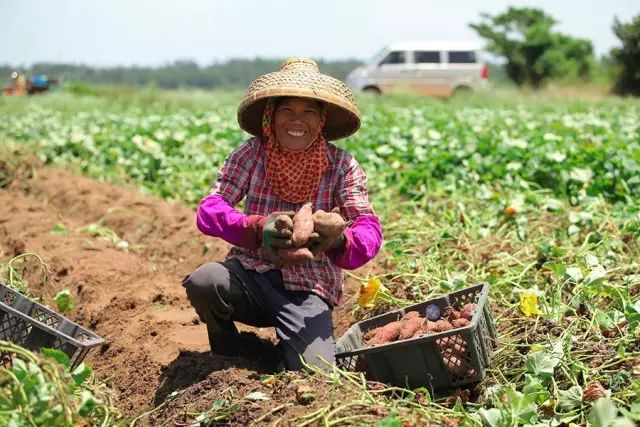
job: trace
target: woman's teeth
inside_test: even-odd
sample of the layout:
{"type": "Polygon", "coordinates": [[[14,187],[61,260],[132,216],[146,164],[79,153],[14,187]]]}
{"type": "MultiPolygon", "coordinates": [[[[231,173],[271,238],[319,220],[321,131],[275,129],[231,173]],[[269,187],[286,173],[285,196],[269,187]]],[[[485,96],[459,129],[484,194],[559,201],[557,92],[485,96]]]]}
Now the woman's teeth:
{"type": "Polygon", "coordinates": [[[287,130],[287,134],[294,137],[299,137],[304,135],[306,133],[303,131],[299,131],[287,130]]]}

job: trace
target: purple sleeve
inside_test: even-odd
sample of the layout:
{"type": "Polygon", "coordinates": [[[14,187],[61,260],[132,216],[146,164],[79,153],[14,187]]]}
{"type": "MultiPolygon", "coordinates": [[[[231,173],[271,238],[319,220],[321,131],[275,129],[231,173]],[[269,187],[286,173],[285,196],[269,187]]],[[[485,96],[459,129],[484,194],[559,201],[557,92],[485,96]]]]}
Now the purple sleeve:
{"type": "Polygon", "coordinates": [[[221,195],[209,195],[202,200],[197,211],[197,227],[203,233],[210,236],[221,238],[231,244],[242,247],[251,249],[255,249],[259,247],[258,230],[257,223],[263,217],[256,215],[249,216],[237,210],[221,195]]]}
{"type": "Polygon", "coordinates": [[[345,239],[345,243],[342,248],[326,253],[332,262],[339,267],[348,270],[353,270],[365,264],[375,256],[380,248],[382,243],[382,230],[378,218],[373,214],[368,214],[357,217],[354,221],[344,232],[345,239]]]}

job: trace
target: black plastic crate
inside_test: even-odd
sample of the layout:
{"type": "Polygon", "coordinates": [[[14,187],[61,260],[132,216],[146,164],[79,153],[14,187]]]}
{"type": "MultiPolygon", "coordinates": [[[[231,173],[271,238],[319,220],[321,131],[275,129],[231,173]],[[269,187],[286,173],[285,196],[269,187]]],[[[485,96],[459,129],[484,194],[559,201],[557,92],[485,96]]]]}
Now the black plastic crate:
{"type": "MultiPolygon", "coordinates": [[[[39,350],[43,348],[53,348],[61,350],[67,354],[71,360],[72,369],[79,365],[91,349],[104,343],[103,339],[61,315],[0,283],[0,340],[11,342],[33,351],[39,350]]],[[[14,355],[3,352],[0,356],[0,366],[6,366],[11,364],[14,355]]]]}
{"type": "Polygon", "coordinates": [[[339,367],[348,370],[365,372],[368,379],[403,387],[417,387],[424,386],[433,389],[452,388],[482,380],[497,342],[496,332],[488,301],[489,284],[480,283],[475,285],[423,302],[396,310],[362,321],[351,326],[338,341],[336,345],[336,360],[339,367]],[[426,306],[433,304],[439,308],[442,314],[448,306],[460,310],[466,303],[476,303],[476,309],[470,322],[467,326],[444,332],[363,348],[363,336],[367,331],[400,319],[409,311],[418,311],[422,317],[426,317],[426,306]],[[457,353],[447,352],[443,348],[455,344],[460,344],[465,346],[467,351],[457,353]]]}

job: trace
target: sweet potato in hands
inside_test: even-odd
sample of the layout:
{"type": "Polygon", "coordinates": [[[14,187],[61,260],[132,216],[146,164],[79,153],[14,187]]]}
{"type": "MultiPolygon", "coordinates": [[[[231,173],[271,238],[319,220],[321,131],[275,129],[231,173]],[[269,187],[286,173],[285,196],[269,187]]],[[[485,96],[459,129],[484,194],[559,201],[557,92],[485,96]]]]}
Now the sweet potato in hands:
{"type": "Polygon", "coordinates": [[[313,255],[309,249],[305,246],[313,229],[313,221],[311,212],[311,203],[307,203],[292,217],[287,215],[281,215],[277,217],[274,226],[280,234],[288,234],[291,238],[290,247],[282,247],[277,249],[277,259],[273,261],[278,267],[299,265],[309,262],[313,260],[313,255]],[[298,245],[296,243],[305,242],[298,245]]]}
{"type": "Polygon", "coordinates": [[[312,203],[305,203],[298,211],[293,218],[293,230],[292,241],[294,247],[301,247],[306,245],[311,234],[314,230],[314,223],[312,211],[312,203]]]}

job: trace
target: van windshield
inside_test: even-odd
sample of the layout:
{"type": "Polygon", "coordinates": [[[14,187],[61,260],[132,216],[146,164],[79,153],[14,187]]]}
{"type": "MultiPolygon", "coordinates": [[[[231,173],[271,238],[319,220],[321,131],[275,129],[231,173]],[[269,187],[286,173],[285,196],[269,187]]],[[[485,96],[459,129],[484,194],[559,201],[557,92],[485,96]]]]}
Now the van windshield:
{"type": "Polygon", "coordinates": [[[382,54],[385,50],[385,48],[381,48],[383,49],[378,50],[375,54],[370,57],[366,63],[369,64],[370,64],[376,61],[382,54]]]}

